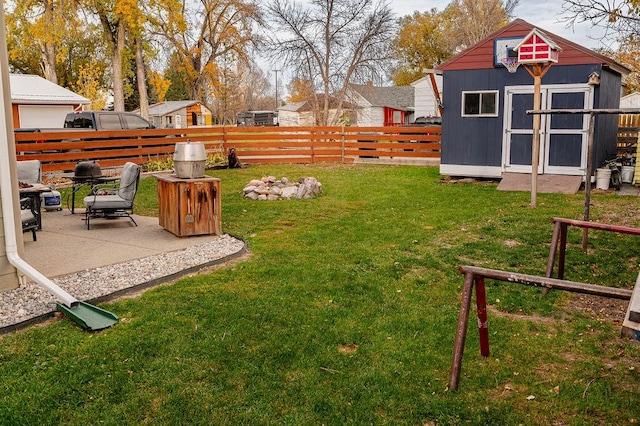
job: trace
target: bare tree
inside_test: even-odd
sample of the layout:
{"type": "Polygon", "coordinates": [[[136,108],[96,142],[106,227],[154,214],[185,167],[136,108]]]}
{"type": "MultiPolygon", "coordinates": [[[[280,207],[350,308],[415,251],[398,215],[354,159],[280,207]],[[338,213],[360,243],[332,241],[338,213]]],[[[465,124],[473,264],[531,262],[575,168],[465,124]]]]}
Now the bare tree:
{"type": "Polygon", "coordinates": [[[295,77],[311,81],[323,96],[316,97],[318,124],[330,124],[329,111],[329,100],[332,93],[338,100],[337,112],[340,112],[349,83],[371,80],[381,81],[389,69],[393,58],[391,44],[397,29],[396,20],[387,0],[313,0],[306,4],[290,0],[273,0],[266,6],[270,29],[267,45],[270,58],[283,63],[295,71],[295,77]]]}
{"type": "Polygon", "coordinates": [[[640,35],[640,1],[636,0],[564,0],[562,8],[563,8],[561,21],[566,23],[568,27],[572,27],[577,23],[590,22],[592,25],[603,28],[606,30],[600,41],[609,40],[623,41],[636,38],[640,35]]]}

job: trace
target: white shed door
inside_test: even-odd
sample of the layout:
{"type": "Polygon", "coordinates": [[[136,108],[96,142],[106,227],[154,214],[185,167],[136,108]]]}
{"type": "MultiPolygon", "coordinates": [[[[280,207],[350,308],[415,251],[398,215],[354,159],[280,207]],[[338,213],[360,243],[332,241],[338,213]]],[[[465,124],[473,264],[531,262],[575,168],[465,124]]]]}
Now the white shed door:
{"type": "Polygon", "coordinates": [[[22,128],[62,128],[64,125],[64,120],[67,113],[73,112],[73,107],[69,105],[21,105],[18,107],[19,113],[19,126],[22,128]]]}
{"type": "MultiPolygon", "coordinates": [[[[589,118],[587,114],[541,115],[540,140],[540,152],[538,173],[574,175],[585,175],[586,166],[588,127],[589,118]]],[[[533,116],[525,114],[527,110],[533,109],[533,86],[505,87],[505,114],[503,148],[503,170],[510,172],[531,173],[532,157],[533,116]]],[[[549,85],[541,87],[541,109],[590,109],[593,104],[593,90],[586,84],[574,84],[572,85],[549,85]]]]}

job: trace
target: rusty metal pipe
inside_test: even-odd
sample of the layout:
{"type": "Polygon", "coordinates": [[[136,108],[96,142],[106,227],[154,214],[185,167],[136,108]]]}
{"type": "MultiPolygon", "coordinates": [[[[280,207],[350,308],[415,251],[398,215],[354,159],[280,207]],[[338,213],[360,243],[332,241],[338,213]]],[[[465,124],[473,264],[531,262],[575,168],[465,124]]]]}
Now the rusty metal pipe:
{"type": "Polygon", "coordinates": [[[561,218],[554,217],[550,220],[555,223],[561,223],[572,226],[576,227],[607,231],[626,234],[635,235],[640,235],[640,228],[635,228],[618,225],[605,224],[594,222],[561,218]]]}
{"type": "Polygon", "coordinates": [[[464,274],[464,284],[455,341],[448,389],[455,391],[458,387],[466,338],[472,291],[475,283],[476,289],[476,301],[478,309],[478,314],[481,355],[489,356],[488,325],[486,315],[486,298],[484,282],[484,278],[507,282],[511,282],[547,288],[625,300],[631,300],[632,290],[622,289],[556,279],[548,277],[542,277],[465,265],[458,268],[459,273],[464,274]]]}
{"type": "Polygon", "coordinates": [[[568,224],[562,222],[560,225],[561,232],[560,230],[560,239],[559,243],[560,251],[558,255],[558,273],[557,278],[563,281],[564,277],[567,239],[568,224]]]}
{"type": "Polygon", "coordinates": [[[448,388],[452,390],[457,389],[461,368],[467,330],[471,299],[474,281],[474,274],[470,272],[471,273],[465,273],[463,290],[461,298],[461,303],[454,347],[449,383],[448,388]]]}
{"type": "Polygon", "coordinates": [[[559,222],[555,222],[552,237],[550,248],[550,252],[547,265],[545,276],[548,277],[552,277],[558,245],[561,224],[559,222]]]}
{"type": "Polygon", "coordinates": [[[487,316],[486,295],[484,277],[475,277],[475,286],[476,300],[478,323],[481,356],[488,357],[490,353],[489,344],[489,336],[487,316]]]}
{"type": "Polygon", "coordinates": [[[503,271],[471,266],[459,266],[459,272],[466,275],[470,273],[479,276],[500,281],[511,282],[547,288],[567,291],[584,294],[588,294],[624,300],[631,300],[632,290],[582,283],[557,279],[503,271]]]}

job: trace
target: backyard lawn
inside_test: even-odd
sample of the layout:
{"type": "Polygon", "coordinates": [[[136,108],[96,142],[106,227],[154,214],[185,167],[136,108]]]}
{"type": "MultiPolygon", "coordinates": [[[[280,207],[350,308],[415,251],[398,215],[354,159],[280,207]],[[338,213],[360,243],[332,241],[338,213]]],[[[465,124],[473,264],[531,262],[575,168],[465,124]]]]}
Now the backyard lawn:
{"type": "MultiPolygon", "coordinates": [[[[640,343],[620,337],[622,317],[613,314],[621,303],[553,291],[546,295],[539,289],[487,280],[491,357],[480,357],[476,321],[471,318],[459,388],[455,391],[447,389],[463,279],[456,271],[461,263],[544,276],[552,231],[551,216],[582,219],[584,195],[538,194],[538,209],[529,208],[530,193],[497,191],[495,182],[446,183],[433,167],[314,165],[273,165],[207,172],[222,179],[223,231],[246,239],[250,250],[249,258],[103,306],[122,318],[114,328],[89,334],[64,318],[0,337],[0,424],[137,425],[141,424],[256,425],[437,425],[479,424],[536,425],[630,424],[640,422],[640,343]],[[252,179],[267,175],[293,179],[314,175],[323,185],[323,195],[315,199],[269,202],[243,199],[242,187],[252,179]]],[[[582,231],[570,228],[565,279],[631,289],[638,273],[640,239],[632,236],[591,231],[588,254],[580,250],[582,231]]],[[[639,227],[638,198],[596,191],[592,192],[591,220],[639,227]]],[[[156,215],[156,179],[142,179],[136,212],[156,215]]]]}

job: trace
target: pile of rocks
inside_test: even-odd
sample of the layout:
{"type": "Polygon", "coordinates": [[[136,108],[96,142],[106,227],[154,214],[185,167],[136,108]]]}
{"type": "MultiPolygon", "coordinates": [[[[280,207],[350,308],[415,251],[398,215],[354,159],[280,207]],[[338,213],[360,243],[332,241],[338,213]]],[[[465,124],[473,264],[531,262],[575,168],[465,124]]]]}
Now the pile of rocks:
{"type": "Polygon", "coordinates": [[[296,182],[290,180],[285,177],[278,179],[273,176],[267,176],[259,180],[255,179],[250,181],[245,187],[243,191],[245,197],[257,200],[268,200],[289,199],[293,198],[306,199],[315,198],[322,190],[322,184],[318,182],[316,178],[312,177],[307,177],[301,178],[296,182]]]}

